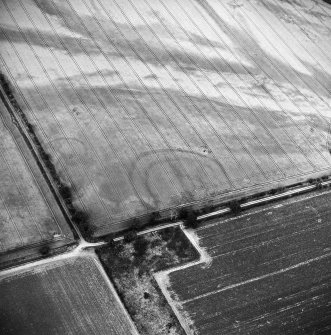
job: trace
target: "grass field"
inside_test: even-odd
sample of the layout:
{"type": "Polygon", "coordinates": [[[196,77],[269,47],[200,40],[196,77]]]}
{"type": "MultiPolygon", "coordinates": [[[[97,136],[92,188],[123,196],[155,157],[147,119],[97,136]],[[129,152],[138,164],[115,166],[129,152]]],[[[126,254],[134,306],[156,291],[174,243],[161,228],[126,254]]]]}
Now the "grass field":
{"type": "Polygon", "coordinates": [[[318,1],[292,2],[266,0],[262,1],[170,0],[120,0],[110,1],[102,0],[38,1],[4,0],[0,6],[0,65],[15,89],[15,95],[44,146],[52,156],[59,174],[74,189],[75,205],[90,213],[91,220],[97,227],[96,236],[120,230],[126,227],[121,221],[136,216],[210,198],[226,198],[293,183],[330,172],[331,160],[328,145],[331,97],[331,68],[330,7],[318,1]]]}
{"type": "Polygon", "coordinates": [[[240,216],[211,222],[196,230],[200,245],[210,257],[210,263],[202,263],[174,271],[167,276],[160,276],[159,282],[166,290],[168,299],[182,317],[184,324],[195,334],[211,335],[234,334],[329,334],[331,330],[331,250],[330,246],[331,230],[331,211],[330,207],[331,193],[328,191],[291,200],[274,205],[252,210],[240,216]]]}
{"type": "Polygon", "coordinates": [[[104,273],[99,262],[94,257],[86,256],[79,256],[45,263],[26,270],[19,270],[9,275],[0,275],[0,292],[1,296],[0,303],[0,333],[4,335],[60,334],[95,335],[103,334],[122,335],[136,334],[134,329],[118,299],[115,292],[104,273]]]}
{"type": "Polygon", "coordinates": [[[43,245],[48,244],[50,248],[63,246],[68,244],[73,243],[73,235],[59,208],[54,200],[42,175],[22,137],[8,115],[4,105],[0,102],[0,222],[0,267],[16,259],[27,257],[32,254],[38,254],[38,249],[43,245]]]}

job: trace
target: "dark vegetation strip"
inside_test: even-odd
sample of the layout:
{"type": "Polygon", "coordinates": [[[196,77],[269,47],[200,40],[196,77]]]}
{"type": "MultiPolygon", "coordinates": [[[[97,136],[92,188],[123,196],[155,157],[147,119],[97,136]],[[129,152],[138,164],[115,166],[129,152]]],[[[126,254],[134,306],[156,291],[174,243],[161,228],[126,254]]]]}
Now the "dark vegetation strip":
{"type": "MultiPolygon", "coordinates": [[[[190,228],[196,228],[203,222],[197,217],[210,213],[215,212],[226,207],[230,208],[230,212],[225,215],[236,215],[251,208],[253,206],[243,207],[241,205],[247,202],[262,199],[271,196],[284,194],[283,198],[272,198],[253,205],[254,207],[266,205],[268,203],[275,202],[295,196],[297,194],[290,194],[286,195],[285,192],[293,190],[299,189],[305,186],[315,185],[315,188],[304,191],[299,194],[316,190],[321,190],[330,187],[331,184],[323,185],[323,182],[330,180],[329,174],[318,178],[311,178],[304,182],[297,183],[287,187],[282,187],[274,188],[268,191],[257,193],[250,196],[246,196],[222,203],[216,204],[206,204],[202,207],[197,208],[198,205],[194,204],[185,204],[176,208],[176,215],[169,217],[169,215],[163,215],[163,211],[156,212],[131,219],[129,225],[130,229],[124,232],[124,239],[133,240],[137,237],[137,233],[144,228],[151,226],[159,225],[180,220],[184,222],[185,227],[190,228]]],[[[111,234],[112,238],[123,235],[123,231],[118,233],[111,234]]],[[[189,196],[186,194],[184,199],[188,200],[189,196]]],[[[219,215],[224,216],[224,213],[219,215]]]]}
{"type": "MultiPolygon", "coordinates": [[[[89,221],[89,214],[78,209],[73,204],[73,196],[71,187],[69,186],[60,178],[52,161],[52,157],[46,152],[37,136],[33,125],[29,121],[19,105],[14,95],[14,91],[9,81],[3,73],[0,73],[0,84],[7,98],[2,96],[3,94],[0,90],[1,97],[12,119],[25,141],[32,154],[55,199],[59,205],[62,212],[70,224],[73,223],[77,226],[84,237],[88,239],[91,238],[95,228],[89,221]],[[62,203],[58,198],[58,194],[62,197],[67,211],[63,209],[62,203]],[[53,180],[52,183],[45,170],[46,169],[53,180]],[[21,124],[24,126],[28,134],[23,130],[21,124]],[[54,189],[53,184],[54,184],[58,192],[54,189]],[[71,221],[68,218],[67,212],[69,214],[71,221]],[[10,101],[11,107],[8,103],[7,99],[10,101]],[[38,150],[36,154],[34,147],[38,150]],[[43,164],[39,161],[42,160],[43,164]]],[[[40,248],[40,253],[45,256],[49,253],[50,249],[47,245],[40,248]]],[[[77,233],[73,228],[75,234],[77,233]]]]}
{"type": "Polygon", "coordinates": [[[163,335],[167,334],[178,335],[186,335],[175,315],[166,300],[153,276],[155,272],[171,267],[193,261],[199,258],[199,254],[179,227],[168,228],[131,239],[126,236],[124,240],[116,242],[112,240],[106,245],[96,251],[108,275],[113,282],[117,291],[130,315],[135,323],[138,330],[141,335],[163,335]]]}

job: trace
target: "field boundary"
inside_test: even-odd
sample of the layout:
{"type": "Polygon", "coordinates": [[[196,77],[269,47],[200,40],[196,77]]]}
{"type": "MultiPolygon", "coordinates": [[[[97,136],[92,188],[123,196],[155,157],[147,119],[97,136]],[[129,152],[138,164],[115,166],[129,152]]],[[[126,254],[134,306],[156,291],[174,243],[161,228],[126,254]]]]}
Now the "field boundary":
{"type": "MultiPolygon", "coordinates": [[[[240,211],[248,209],[259,206],[266,205],[273,202],[284,200],[289,198],[318,190],[318,189],[331,187],[331,178],[328,179],[323,181],[319,181],[315,184],[311,184],[306,186],[300,186],[293,188],[286,189],[282,192],[278,194],[274,195],[263,196],[259,197],[259,194],[245,202],[239,202],[240,211]]],[[[228,202],[225,206],[220,206],[210,210],[210,211],[205,214],[199,215],[196,218],[198,222],[209,219],[214,219],[223,216],[223,215],[231,213],[231,207],[227,207],[228,202]]],[[[175,222],[167,223],[163,223],[144,229],[137,231],[137,236],[143,235],[152,232],[164,229],[170,227],[183,226],[184,222],[180,220],[175,222]]],[[[115,241],[124,240],[125,232],[124,235],[117,235],[113,240],[115,241]]]]}
{"type": "Polygon", "coordinates": [[[105,281],[109,287],[116,300],[121,308],[129,323],[135,335],[140,335],[136,326],[124,304],[115,288],[113,283],[107,274],[105,269],[103,265],[101,263],[99,259],[99,258],[95,252],[95,250],[92,251],[94,252],[89,252],[88,254],[94,261],[105,281]]]}
{"type": "Polygon", "coordinates": [[[190,322],[190,318],[188,314],[183,317],[183,312],[180,307],[179,303],[176,302],[171,296],[170,290],[168,290],[169,286],[169,273],[190,267],[196,265],[204,264],[204,267],[208,267],[211,261],[211,257],[207,253],[199,244],[198,239],[196,235],[192,229],[185,229],[181,224],[180,228],[184,234],[188,239],[199,255],[199,259],[195,261],[180,265],[153,273],[153,276],[166,300],[173,311],[182,327],[187,335],[194,335],[193,322],[190,322]]]}
{"type": "Polygon", "coordinates": [[[156,225],[171,221],[172,222],[181,219],[179,212],[184,209],[189,209],[195,211],[199,217],[220,210],[234,202],[244,203],[246,201],[258,201],[262,198],[271,198],[270,194],[276,194],[279,199],[283,193],[285,197],[292,196],[286,192],[298,193],[301,192],[307,192],[316,188],[327,185],[328,182],[331,182],[331,168],[326,168],[310,174],[302,174],[289,178],[263,184],[247,190],[237,190],[223,193],[219,196],[214,197],[197,201],[184,203],[180,205],[156,211],[152,211],[143,215],[134,217],[134,220],[139,223],[137,227],[132,226],[132,218],[118,221],[112,225],[120,227],[110,234],[106,224],[98,226],[98,232],[92,237],[97,238],[107,235],[120,236],[124,232],[136,228],[140,229],[144,227],[156,225]],[[149,217],[155,213],[157,218],[151,221],[149,217]],[[310,189],[303,190],[307,187],[310,189]]]}
{"type": "MultiPolygon", "coordinates": [[[[46,245],[52,249],[62,249],[70,246],[76,243],[75,240],[78,236],[77,231],[70,220],[67,212],[54,186],[42,159],[40,157],[34,143],[27,133],[24,125],[20,119],[15,115],[14,108],[8,96],[3,87],[3,83],[1,80],[0,85],[0,98],[5,108],[4,112],[1,116],[5,126],[13,137],[22,157],[25,161],[32,178],[35,178],[37,184],[40,188],[40,192],[47,206],[53,214],[57,224],[61,232],[60,236],[54,239],[43,241],[22,247],[17,248],[1,253],[0,254],[0,269],[12,266],[17,262],[18,264],[44,257],[40,253],[38,249],[46,245]],[[48,194],[50,190],[51,195],[48,194]],[[73,237],[67,236],[69,234],[73,237]]],[[[54,252],[61,252],[60,250],[54,252]]]]}

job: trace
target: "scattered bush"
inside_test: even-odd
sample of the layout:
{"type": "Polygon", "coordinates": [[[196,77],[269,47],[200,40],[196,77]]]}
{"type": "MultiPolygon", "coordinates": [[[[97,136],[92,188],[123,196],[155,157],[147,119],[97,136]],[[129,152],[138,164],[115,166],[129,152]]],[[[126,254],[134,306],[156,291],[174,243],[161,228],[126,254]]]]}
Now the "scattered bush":
{"type": "Polygon", "coordinates": [[[72,197],[72,192],[70,187],[66,185],[61,184],[58,188],[60,194],[65,200],[73,198],[72,197]]]}
{"type": "Polygon", "coordinates": [[[134,218],[130,220],[130,227],[135,230],[136,230],[143,226],[143,220],[139,218],[134,218]]]}
{"type": "Polygon", "coordinates": [[[150,293],[146,292],[145,291],[143,297],[144,295],[144,299],[150,299],[151,296],[150,293]]]}
{"type": "Polygon", "coordinates": [[[187,218],[188,214],[188,209],[186,208],[182,208],[180,209],[178,214],[180,219],[183,220],[185,220],[187,218]]]}
{"type": "Polygon", "coordinates": [[[160,217],[160,216],[159,212],[152,212],[148,218],[147,221],[147,225],[150,225],[151,226],[156,224],[157,223],[157,219],[161,218],[160,217]]]}
{"type": "Polygon", "coordinates": [[[34,132],[34,126],[33,125],[29,123],[27,126],[29,132],[32,133],[34,132]]]}
{"type": "Polygon", "coordinates": [[[231,211],[233,214],[237,214],[241,212],[241,208],[240,203],[238,200],[235,200],[229,203],[229,207],[231,211]]]}
{"type": "Polygon", "coordinates": [[[323,189],[322,180],[317,180],[316,185],[316,189],[320,190],[323,189]]]}
{"type": "Polygon", "coordinates": [[[47,245],[42,246],[39,250],[40,254],[43,256],[48,256],[50,252],[50,247],[47,245]]]}
{"type": "Polygon", "coordinates": [[[78,225],[79,229],[84,237],[88,238],[92,237],[95,231],[95,227],[92,225],[85,222],[86,223],[83,223],[78,225]]]}
{"type": "Polygon", "coordinates": [[[134,241],[137,237],[137,234],[136,230],[132,230],[130,231],[125,233],[124,236],[124,242],[126,243],[130,243],[134,241]]]}
{"type": "Polygon", "coordinates": [[[81,225],[87,223],[89,219],[89,215],[85,212],[80,210],[75,210],[73,214],[72,215],[72,221],[78,225],[81,225]]]}
{"type": "Polygon", "coordinates": [[[148,241],[147,241],[142,237],[138,237],[140,238],[136,238],[133,243],[134,251],[134,257],[138,259],[145,255],[146,252],[148,247],[148,241]]]}

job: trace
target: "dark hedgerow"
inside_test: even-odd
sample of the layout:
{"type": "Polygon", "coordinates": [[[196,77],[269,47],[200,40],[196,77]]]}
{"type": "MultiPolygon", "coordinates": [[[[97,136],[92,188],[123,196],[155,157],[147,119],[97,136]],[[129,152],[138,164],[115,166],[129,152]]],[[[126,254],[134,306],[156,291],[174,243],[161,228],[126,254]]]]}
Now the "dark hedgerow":
{"type": "Polygon", "coordinates": [[[44,151],[43,151],[40,153],[41,157],[45,163],[46,165],[46,162],[51,162],[51,156],[47,153],[44,151]]]}
{"type": "MultiPolygon", "coordinates": [[[[11,104],[12,108],[15,112],[14,117],[18,116],[21,122],[27,131],[30,139],[39,153],[40,157],[46,168],[46,169],[52,178],[57,188],[60,195],[64,200],[66,207],[70,214],[72,220],[77,226],[85,238],[86,237],[91,237],[96,228],[89,223],[89,218],[88,214],[74,208],[72,196],[73,198],[71,187],[63,183],[57,172],[50,155],[45,151],[35,132],[35,127],[31,124],[19,105],[14,95],[12,86],[4,74],[0,72],[0,84],[11,104]]],[[[40,251],[46,252],[44,246],[40,251]]],[[[8,111],[13,114],[11,110],[8,111]]]]}
{"type": "Polygon", "coordinates": [[[184,221],[184,223],[185,227],[190,228],[197,228],[198,226],[198,222],[197,218],[198,216],[196,212],[194,210],[190,209],[191,210],[188,210],[186,217],[184,221]]]}
{"type": "Polygon", "coordinates": [[[94,232],[95,232],[95,227],[88,223],[86,223],[78,225],[78,227],[83,236],[87,238],[91,238],[92,237],[94,232]]]}
{"type": "Polygon", "coordinates": [[[72,219],[77,225],[81,225],[87,223],[89,219],[89,215],[85,212],[80,210],[75,210],[73,214],[72,215],[72,219]]]}
{"type": "Polygon", "coordinates": [[[323,189],[323,183],[322,185],[323,180],[322,179],[318,179],[316,182],[316,189],[319,190],[323,189]]]}
{"type": "Polygon", "coordinates": [[[147,220],[147,225],[150,226],[154,225],[158,222],[157,221],[160,217],[160,213],[158,212],[152,212],[149,216],[147,220]]]}
{"type": "Polygon", "coordinates": [[[72,192],[70,187],[66,185],[62,184],[58,187],[59,192],[61,195],[65,200],[72,199],[72,192]]]}
{"type": "Polygon", "coordinates": [[[34,126],[33,125],[29,123],[27,126],[29,132],[32,133],[34,132],[34,126]]]}
{"type": "Polygon", "coordinates": [[[71,212],[71,218],[72,220],[76,225],[79,229],[83,236],[87,238],[91,238],[92,237],[94,232],[95,232],[95,226],[92,225],[89,221],[89,217],[88,213],[85,212],[80,210],[72,209],[71,212]]]}

